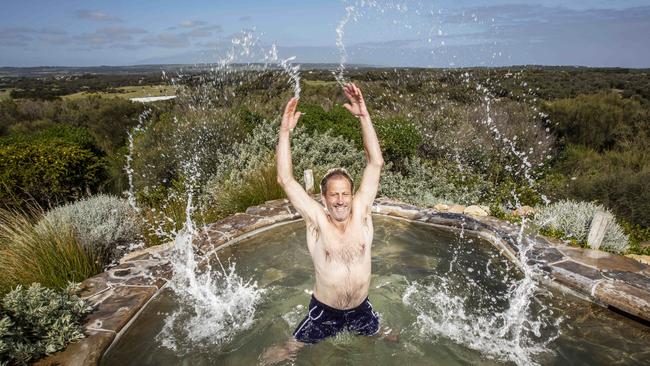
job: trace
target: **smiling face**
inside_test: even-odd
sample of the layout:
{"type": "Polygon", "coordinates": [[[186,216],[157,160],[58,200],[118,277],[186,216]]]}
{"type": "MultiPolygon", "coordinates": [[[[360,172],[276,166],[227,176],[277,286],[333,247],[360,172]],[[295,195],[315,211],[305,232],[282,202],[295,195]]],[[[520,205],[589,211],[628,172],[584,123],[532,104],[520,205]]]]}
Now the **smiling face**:
{"type": "Polygon", "coordinates": [[[352,194],[352,188],[350,182],[343,176],[337,175],[329,178],[326,184],[326,191],[322,192],[323,200],[331,217],[335,220],[341,222],[346,220],[349,216],[351,210],[352,194]]]}

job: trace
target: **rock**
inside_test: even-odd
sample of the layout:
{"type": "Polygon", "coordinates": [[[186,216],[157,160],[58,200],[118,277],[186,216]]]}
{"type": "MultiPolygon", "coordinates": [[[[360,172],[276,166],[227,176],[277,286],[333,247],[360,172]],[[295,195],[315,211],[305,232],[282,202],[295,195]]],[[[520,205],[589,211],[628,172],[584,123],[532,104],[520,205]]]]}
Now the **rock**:
{"type": "Polygon", "coordinates": [[[594,289],[592,293],[597,300],[647,321],[650,321],[650,293],[646,290],[637,288],[624,283],[620,281],[613,281],[609,280],[600,282],[594,289]]]}
{"type": "Polygon", "coordinates": [[[513,211],[512,212],[513,215],[521,217],[527,216],[531,215],[535,213],[535,209],[532,207],[524,205],[519,207],[513,211]]]}
{"type": "Polygon", "coordinates": [[[109,331],[102,331],[90,330],[86,332],[87,337],[77,342],[70,344],[63,350],[40,360],[33,364],[37,366],[53,366],[57,365],[80,366],[93,366],[98,364],[103,354],[115,337],[115,332],[109,331]]]}
{"type": "Polygon", "coordinates": [[[488,216],[488,213],[480,207],[476,205],[472,205],[467,207],[463,210],[463,213],[467,215],[480,216],[488,216]]]}
{"type": "Polygon", "coordinates": [[[465,206],[456,204],[449,207],[448,212],[452,213],[456,213],[461,214],[464,212],[465,208],[465,206]]]}
{"type": "Polygon", "coordinates": [[[447,211],[449,208],[449,206],[445,204],[436,204],[435,206],[434,204],[434,209],[438,211],[447,211]]]}
{"type": "Polygon", "coordinates": [[[650,255],[641,255],[633,254],[629,254],[625,256],[632,259],[645,264],[650,265],[650,255]]]}
{"type": "Polygon", "coordinates": [[[489,207],[484,205],[477,205],[482,209],[489,215],[491,214],[491,211],[489,207]]]}

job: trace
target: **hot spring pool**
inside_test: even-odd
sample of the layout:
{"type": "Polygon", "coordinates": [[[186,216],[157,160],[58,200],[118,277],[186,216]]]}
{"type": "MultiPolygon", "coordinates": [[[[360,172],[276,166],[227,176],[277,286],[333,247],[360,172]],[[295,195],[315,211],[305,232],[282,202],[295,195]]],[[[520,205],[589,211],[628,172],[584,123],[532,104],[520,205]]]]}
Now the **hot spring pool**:
{"type": "MultiPolygon", "coordinates": [[[[459,233],[424,224],[376,216],[373,250],[373,273],[369,297],[382,322],[399,336],[397,341],[378,337],[357,337],[347,334],[301,349],[293,363],[299,365],[393,365],[538,364],[577,365],[643,364],[650,360],[650,328],[610,311],[556,290],[536,288],[532,297],[521,295],[523,276],[520,270],[497,251],[490,243],[467,232],[459,233]]],[[[221,250],[212,265],[213,269],[236,262],[236,274],[245,281],[257,282],[256,294],[258,301],[250,324],[219,324],[226,331],[217,338],[208,330],[215,325],[196,317],[196,311],[171,290],[164,290],[154,298],[109,349],[102,359],[100,365],[256,365],[265,350],[288,340],[299,321],[305,316],[313,283],[313,269],[305,241],[305,228],[303,222],[293,222],[258,234],[221,250]]],[[[226,301],[237,303],[237,290],[226,301]]]]}

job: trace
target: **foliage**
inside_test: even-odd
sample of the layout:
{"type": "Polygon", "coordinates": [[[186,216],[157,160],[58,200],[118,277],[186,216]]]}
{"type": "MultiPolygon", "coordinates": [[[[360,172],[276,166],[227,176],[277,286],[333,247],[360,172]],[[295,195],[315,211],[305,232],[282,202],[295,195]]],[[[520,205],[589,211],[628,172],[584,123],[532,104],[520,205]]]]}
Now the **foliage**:
{"type": "Polygon", "coordinates": [[[73,285],[69,285],[65,290],[59,291],[46,288],[37,283],[33,283],[27,288],[19,286],[4,296],[0,310],[0,363],[27,365],[45,355],[51,354],[64,348],[67,344],[85,338],[81,322],[85,315],[91,312],[92,308],[74,293],[79,290],[73,285]]]}
{"type": "Polygon", "coordinates": [[[322,133],[329,132],[336,136],[340,136],[347,140],[355,142],[358,148],[362,147],[362,141],[361,132],[358,119],[343,107],[339,105],[334,105],[329,111],[325,111],[321,106],[312,104],[298,104],[298,110],[303,113],[300,119],[299,124],[309,133],[317,132],[322,133]]]}
{"type": "Polygon", "coordinates": [[[0,192],[0,201],[9,204],[20,205],[21,201],[32,198],[41,205],[50,206],[58,203],[76,199],[86,194],[97,190],[106,177],[106,169],[104,161],[93,152],[75,143],[56,138],[47,139],[43,138],[28,142],[22,142],[10,143],[0,147],[0,185],[4,187],[0,192]]]}
{"type": "Polygon", "coordinates": [[[524,103],[508,101],[468,105],[446,104],[427,121],[423,122],[422,127],[425,138],[420,152],[423,156],[435,161],[444,162],[454,161],[488,180],[498,190],[494,192],[498,199],[508,199],[512,191],[523,194],[519,198],[523,203],[532,204],[539,199],[530,191],[536,181],[546,173],[545,165],[553,152],[553,137],[546,129],[545,124],[540,115],[530,106],[524,103]]]}
{"type": "MultiPolygon", "coordinates": [[[[577,202],[565,200],[546,206],[539,207],[536,211],[533,223],[539,228],[548,232],[561,233],[563,238],[568,238],[573,239],[581,245],[586,245],[587,238],[591,222],[596,212],[601,211],[612,214],[602,206],[586,202],[577,202]]],[[[608,225],[601,247],[605,250],[617,253],[623,253],[629,248],[629,239],[619,224],[615,220],[608,225]]]]}
{"type": "MultiPolygon", "coordinates": [[[[140,209],[140,216],[143,222],[142,231],[144,241],[147,246],[157,245],[173,239],[175,235],[183,226],[186,220],[186,215],[188,195],[187,189],[189,184],[182,176],[181,179],[175,179],[168,185],[146,186],[137,192],[136,199],[140,209]]],[[[199,210],[194,211],[193,221],[199,225],[211,222],[203,219],[204,211],[200,206],[199,210]]],[[[208,216],[208,220],[217,218],[212,216],[208,216]]],[[[213,212],[211,207],[209,213],[213,212]]]]}
{"type": "Polygon", "coordinates": [[[650,242],[650,228],[638,225],[632,224],[624,220],[621,220],[621,225],[623,228],[624,232],[628,235],[630,244],[629,253],[636,254],[646,255],[650,255],[650,247],[641,248],[640,244],[646,242],[650,242]]]}
{"type": "Polygon", "coordinates": [[[68,227],[72,228],[78,241],[90,252],[96,253],[104,266],[119,259],[129,245],[137,244],[141,231],[137,214],[126,200],[113,196],[100,194],[66,205],[57,207],[47,212],[42,220],[51,224],[62,230],[68,227]]]}
{"type": "Polygon", "coordinates": [[[544,181],[544,189],[551,196],[557,198],[573,198],[596,201],[612,210],[617,216],[635,224],[646,227],[650,227],[650,172],[650,149],[646,149],[643,145],[638,145],[634,149],[618,150],[610,150],[599,153],[593,149],[577,145],[569,144],[556,164],[553,180],[544,181]]]}
{"type": "Polygon", "coordinates": [[[599,152],[621,146],[634,141],[646,141],[650,136],[650,127],[647,122],[650,115],[647,110],[644,110],[638,101],[624,98],[619,94],[602,92],[594,95],[580,95],[574,98],[557,100],[546,105],[545,109],[554,125],[554,131],[567,142],[587,146],[599,152]]]}
{"type": "Polygon", "coordinates": [[[225,216],[237,212],[244,212],[248,207],[260,204],[266,201],[283,197],[284,193],[277,181],[275,157],[270,154],[267,158],[260,161],[258,166],[253,169],[247,171],[243,174],[226,179],[218,188],[211,191],[211,200],[213,203],[211,209],[215,210],[219,216],[225,216]]]}
{"type": "Polygon", "coordinates": [[[404,163],[404,172],[392,172],[389,165],[387,166],[381,179],[379,195],[397,198],[410,203],[431,206],[438,203],[451,203],[474,204],[480,201],[489,191],[491,187],[488,182],[483,179],[478,175],[459,170],[455,167],[425,160],[416,157],[411,159],[406,159],[404,163]]]}
{"type": "Polygon", "coordinates": [[[405,118],[397,117],[396,118],[376,119],[374,123],[377,134],[380,141],[382,152],[387,161],[398,162],[404,159],[415,156],[422,141],[422,138],[415,124],[405,118]]]}
{"type": "MultiPolygon", "coordinates": [[[[259,126],[246,141],[234,145],[232,154],[225,154],[219,160],[220,164],[216,168],[217,173],[206,185],[206,198],[210,203],[205,203],[206,207],[216,208],[219,216],[241,211],[248,206],[284,196],[276,180],[276,171],[274,159],[274,152],[278,131],[278,125],[266,123],[259,126]]],[[[292,149],[294,177],[302,183],[304,170],[312,168],[316,184],[331,167],[345,167],[357,181],[365,164],[365,157],[352,143],[340,137],[334,137],[327,133],[309,133],[302,128],[297,128],[292,135],[292,149]]]]}
{"type": "Polygon", "coordinates": [[[34,208],[31,212],[0,210],[0,294],[6,293],[17,285],[27,286],[34,282],[38,282],[49,288],[64,288],[70,281],[79,282],[101,271],[102,267],[95,253],[82,245],[77,239],[72,228],[54,224],[48,220],[40,218],[41,214],[34,208]]]}

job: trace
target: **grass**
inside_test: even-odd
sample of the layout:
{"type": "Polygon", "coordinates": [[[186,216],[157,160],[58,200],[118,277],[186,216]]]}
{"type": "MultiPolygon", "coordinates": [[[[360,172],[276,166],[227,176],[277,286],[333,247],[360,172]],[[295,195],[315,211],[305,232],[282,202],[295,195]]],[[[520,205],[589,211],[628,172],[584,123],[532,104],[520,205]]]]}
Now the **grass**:
{"type": "Polygon", "coordinates": [[[125,99],[144,97],[175,95],[176,93],[176,87],[169,85],[143,85],[141,86],[128,86],[116,88],[118,92],[114,93],[108,92],[100,92],[96,93],[88,92],[80,92],[64,96],[61,98],[68,100],[74,100],[84,98],[91,95],[95,95],[103,97],[117,97],[125,99]]]}
{"type": "Polygon", "coordinates": [[[35,282],[40,283],[47,288],[61,289],[66,288],[69,282],[79,282],[102,271],[97,255],[86,250],[77,240],[71,227],[60,227],[43,220],[37,225],[42,216],[40,210],[34,209],[28,212],[0,209],[0,294],[5,294],[18,285],[28,287],[35,282]]]}
{"type": "Polygon", "coordinates": [[[277,182],[276,167],[274,159],[269,159],[260,168],[245,175],[241,181],[235,182],[226,182],[222,188],[214,195],[215,206],[214,209],[219,213],[224,216],[238,212],[243,212],[249,207],[262,203],[266,201],[284,197],[284,192],[281,187],[277,182]]]}

